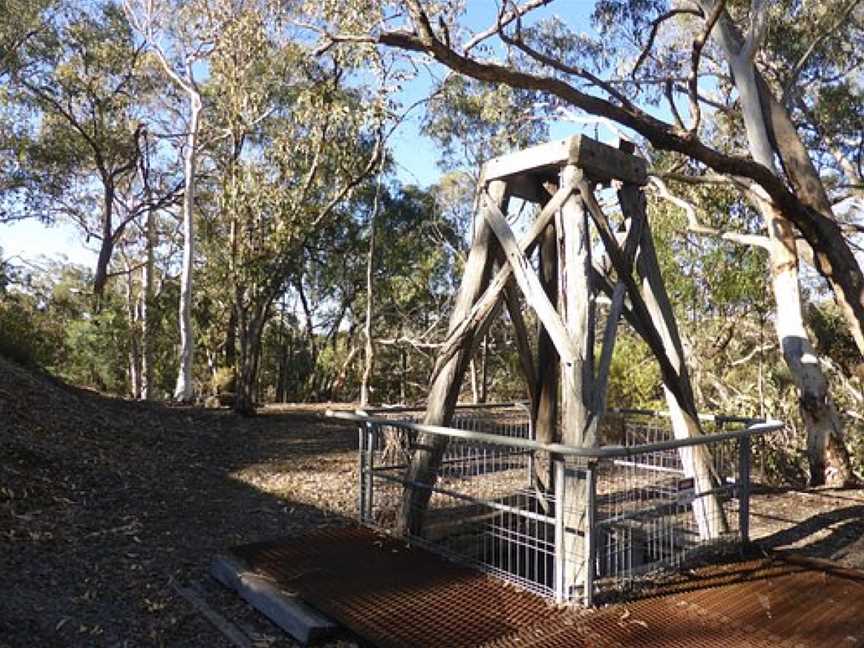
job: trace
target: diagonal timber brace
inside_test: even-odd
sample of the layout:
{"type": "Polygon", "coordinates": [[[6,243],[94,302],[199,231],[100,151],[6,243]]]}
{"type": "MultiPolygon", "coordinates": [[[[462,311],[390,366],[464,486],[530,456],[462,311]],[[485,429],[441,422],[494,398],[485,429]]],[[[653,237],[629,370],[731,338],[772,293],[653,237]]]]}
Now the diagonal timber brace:
{"type": "MultiPolygon", "coordinates": [[[[489,318],[513,274],[512,266],[505,264],[498,271],[480,298],[475,302],[466,316],[456,327],[452,328],[438,352],[438,356],[431,380],[435,380],[442,369],[465,343],[479,326],[489,318]]],[[[546,227],[553,222],[556,213],[575,188],[571,186],[562,186],[542,210],[528,232],[518,245],[524,254],[530,255],[537,245],[546,227]]]]}
{"type": "Polygon", "coordinates": [[[565,325],[544,291],[540,281],[520,247],[505,217],[488,193],[484,192],[482,196],[487,208],[484,213],[485,218],[497,236],[513,274],[529,305],[533,307],[539,319],[543,322],[561,357],[566,362],[572,362],[577,358],[579,351],[573,343],[565,325]]]}

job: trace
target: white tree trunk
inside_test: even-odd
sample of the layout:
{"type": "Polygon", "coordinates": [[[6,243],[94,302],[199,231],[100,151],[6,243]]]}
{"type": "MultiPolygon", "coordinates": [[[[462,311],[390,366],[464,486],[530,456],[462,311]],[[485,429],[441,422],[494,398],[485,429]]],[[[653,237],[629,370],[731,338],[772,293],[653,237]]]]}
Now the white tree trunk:
{"type": "Polygon", "coordinates": [[[193,214],[198,131],[200,123],[200,114],[202,107],[201,97],[195,89],[190,87],[188,91],[190,102],[190,122],[184,154],[184,175],[183,224],[184,244],[181,274],[179,312],[180,344],[180,360],[177,381],[174,393],[175,401],[190,402],[194,395],[192,375],[194,343],[192,328],[191,313],[193,286],[194,234],[193,214]]]}
{"type": "Polygon", "coordinates": [[[127,320],[130,334],[129,347],[129,363],[128,368],[131,397],[136,400],[140,398],[141,390],[141,353],[137,310],[134,292],[134,275],[128,257],[125,261],[126,273],[126,286],[127,320]]]}
{"type": "MultiPolygon", "coordinates": [[[[826,478],[826,457],[832,461],[830,481],[838,486],[852,477],[849,461],[842,439],[842,426],[829,393],[828,385],[804,325],[799,281],[798,256],[792,225],[774,206],[761,199],[756,202],[765,222],[769,240],[768,246],[771,283],[776,305],[775,328],[785,361],[798,388],[800,409],[806,427],[808,452],[812,485],[823,484],[826,478]]],[[[752,54],[739,44],[726,20],[721,18],[718,38],[732,71],[742,110],[751,157],[777,175],[774,152],[769,136],[757,84],[752,54]]]]}
{"type": "Polygon", "coordinates": [[[476,362],[473,356],[470,361],[469,367],[470,373],[470,382],[472,394],[472,404],[479,404],[479,397],[477,375],[477,371],[476,362]]]}
{"type": "Polygon", "coordinates": [[[370,382],[374,368],[375,354],[372,332],[372,317],[374,286],[374,259],[376,251],[376,227],[379,208],[382,177],[380,168],[369,226],[369,239],[366,272],[366,292],[367,300],[364,327],[363,331],[365,340],[364,353],[364,369],[361,382],[361,390],[360,401],[361,407],[367,407],[370,401],[370,382]]]}
{"type": "MultiPolygon", "coordinates": [[[[807,446],[812,486],[827,483],[840,487],[852,479],[848,454],[842,439],[842,426],[829,391],[829,386],[807,332],[802,314],[794,233],[789,222],[779,216],[769,219],[771,281],[776,303],[775,329],[784,358],[799,391],[799,409],[806,428],[807,446]]],[[[766,205],[762,213],[772,213],[773,209],[766,205]]]]}

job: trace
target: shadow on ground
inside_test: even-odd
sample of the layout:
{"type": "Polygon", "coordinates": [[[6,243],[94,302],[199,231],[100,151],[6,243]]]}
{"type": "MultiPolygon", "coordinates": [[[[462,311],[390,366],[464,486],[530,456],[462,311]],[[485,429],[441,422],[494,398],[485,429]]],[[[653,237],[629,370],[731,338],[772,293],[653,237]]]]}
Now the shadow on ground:
{"type": "Polygon", "coordinates": [[[14,583],[14,595],[0,595],[0,646],[223,646],[229,642],[175,591],[176,584],[204,583],[211,602],[266,646],[289,646],[294,644],[233,595],[208,584],[206,572],[212,558],[233,545],[298,534],[313,528],[347,525],[353,510],[354,431],[309,413],[274,413],[245,420],[227,412],[127,402],[72,388],[0,360],[0,576],[7,587],[14,583]]]}

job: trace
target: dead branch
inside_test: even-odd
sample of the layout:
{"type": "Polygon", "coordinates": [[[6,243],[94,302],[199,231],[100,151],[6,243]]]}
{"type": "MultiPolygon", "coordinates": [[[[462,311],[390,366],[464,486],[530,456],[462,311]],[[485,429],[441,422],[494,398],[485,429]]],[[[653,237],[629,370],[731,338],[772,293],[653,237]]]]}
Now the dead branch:
{"type": "Polygon", "coordinates": [[[688,96],[690,104],[691,124],[690,131],[694,136],[697,132],[701,119],[701,111],[698,98],[698,70],[702,51],[725,6],[725,0],[719,0],[706,20],[704,28],[693,42],[691,56],[691,71],[688,80],[688,96]]]}
{"type": "Polygon", "coordinates": [[[553,0],[531,0],[521,5],[513,5],[513,9],[504,12],[505,3],[502,7],[502,11],[499,15],[495,24],[485,30],[474,35],[463,47],[462,54],[466,55],[475,47],[483,41],[497,34],[506,26],[537,8],[550,4],[553,0]]]}

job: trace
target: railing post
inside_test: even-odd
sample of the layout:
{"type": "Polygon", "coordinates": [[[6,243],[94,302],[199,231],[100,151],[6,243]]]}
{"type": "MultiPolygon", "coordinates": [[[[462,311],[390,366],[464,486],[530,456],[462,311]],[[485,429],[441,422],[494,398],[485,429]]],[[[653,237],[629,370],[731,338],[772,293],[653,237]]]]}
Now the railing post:
{"type": "Polygon", "coordinates": [[[737,494],[739,502],[739,532],[742,543],[749,543],[749,528],[751,464],[751,437],[747,435],[739,438],[739,459],[738,482],[737,494]]]}
{"type": "Polygon", "coordinates": [[[596,555],[595,513],[596,509],[596,465],[592,462],[588,462],[586,469],[586,507],[584,561],[585,559],[584,572],[583,600],[585,608],[590,608],[593,604],[594,582],[596,555]]]}
{"type": "MultiPolygon", "coordinates": [[[[528,455],[527,469],[528,473],[528,485],[533,488],[536,484],[535,467],[535,458],[536,452],[535,450],[531,450],[528,455]]],[[[535,435],[533,422],[533,418],[530,411],[528,411],[528,439],[535,442],[535,435]]]]}
{"type": "Polygon", "coordinates": [[[367,435],[366,454],[365,489],[366,493],[366,504],[365,519],[369,522],[373,522],[374,481],[374,455],[376,440],[376,431],[380,429],[376,424],[371,423],[367,423],[366,430],[367,435]]]}
{"type": "Polygon", "coordinates": [[[561,603],[565,602],[565,571],[566,567],[565,544],[565,516],[564,512],[565,498],[565,463],[563,457],[554,457],[554,464],[555,521],[554,538],[554,561],[555,595],[556,602],[561,603]]]}
{"type": "Polygon", "coordinates": [[[366,461],[365,443],[366,433],[366,423],[361,423],[358,427],[358,516],[361,523],[366,521],[366,498],[365,483],[366,461]]]}

